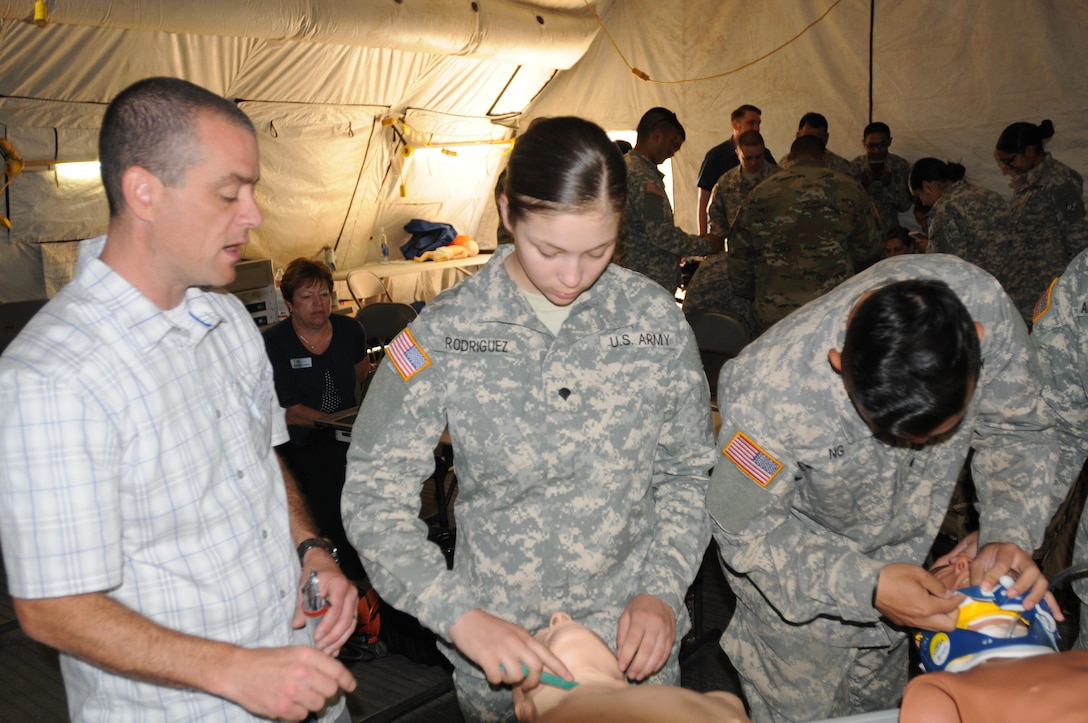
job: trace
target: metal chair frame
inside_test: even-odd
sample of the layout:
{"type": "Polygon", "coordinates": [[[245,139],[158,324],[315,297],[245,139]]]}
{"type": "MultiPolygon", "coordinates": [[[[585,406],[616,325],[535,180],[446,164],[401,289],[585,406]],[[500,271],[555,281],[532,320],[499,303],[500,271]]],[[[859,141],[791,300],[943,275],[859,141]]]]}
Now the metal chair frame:
{"type": "Polygon", "coordinates": [[[381,279],[370,271],[363,269],[356,269],[348,272],[346,279],[348,290],[359,309],[367,305],[366,301],[371,298],[380,301],[387,301],[391,298],[387,289],[381,279]]]}

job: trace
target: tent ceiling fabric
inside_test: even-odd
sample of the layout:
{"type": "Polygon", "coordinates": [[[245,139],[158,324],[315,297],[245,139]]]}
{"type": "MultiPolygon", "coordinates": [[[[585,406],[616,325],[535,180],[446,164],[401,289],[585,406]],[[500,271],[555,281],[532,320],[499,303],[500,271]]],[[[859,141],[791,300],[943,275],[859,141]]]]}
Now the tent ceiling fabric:
{"type": "MultiPolygon", "coordinates": [[[[1009,196],[1008,181],[995,164],[991,150],[1000,131],[1011,121],[1053,119],[1057,132],[1049,148],[1062,162],[1088,173],[1088,130],[1082,118],[1088,95],[1082,69],[1088,65],[1088,0],[962,0],[768,0],[759,4],[713,0],[595,0],[591,3],[611,35],[603,34],[583,0],[476,0],[409,0],[153,0],[50,0],[50,23],[42,29],[32,23],[33,0],[0,0],[0,131],[29,157],[92,158],[103,106],[126,85],[148,75],[180,76],[240,102],[256,121],[262,160],[261,198],[266,223],[254,233],[249,256],[271,256],[278,266],[299,255],[318,256],[323,245],[335,245],[341,268],[379,259],[371,238],[383,225],[394,245],[403,222],[415,216],[449,223],[488,246],[497,222],[491,189],[503,165],[512,128],[494,123],[498,100],[513,87],[526,105],[511,126],[542,115],[582,115],[612,130],[633,130],[645,109],[662,104],[678,112],[688,139],[673,161],[676,219],[687,230],[695,229],[695,182],[704,153],[729,134],[729,111],[745,102],[763,108],[763,133],[778,158],[786,154],[802,113],[819,110],[830,119],[830,149],[850,159],[862,152],[860,135],[870,117],[892,125],[895,152],[911,160],[930,155],[964,163],[970,180],[1009,196]],[[383,119],[407,123],[412,133],[436,146],[405,155],[399,125],[383,125],[383,119]],[[655,83],[635,78],[627,63],[646,72],[655,83]]],[[[43,262],[33,241],[79,238],[105,229],[103,195],[66,185],[47,171],[18,177],[0,198],[0,212],[11,217],[16,228],[0,234],[1,302],[42,295],[43,262]]]]}
{"type": "MultiPolygon", "coordinates": [[[[517,2],[510,0],[479,0],[475,3],[444,0],[298,0],[145,0],[119,3],[106,0],[68,0],[48,3],[50,24],[189,35],[226,36],[280,42],[293,41],[390,49],[441,55],[458,55],[566,69],[579,59],[598,30],[581,0],[553,0],[542,2],[517,2]]],[[[26,20],[34,4],[25,0],[1,0],[0,19],[26,20]]]]}

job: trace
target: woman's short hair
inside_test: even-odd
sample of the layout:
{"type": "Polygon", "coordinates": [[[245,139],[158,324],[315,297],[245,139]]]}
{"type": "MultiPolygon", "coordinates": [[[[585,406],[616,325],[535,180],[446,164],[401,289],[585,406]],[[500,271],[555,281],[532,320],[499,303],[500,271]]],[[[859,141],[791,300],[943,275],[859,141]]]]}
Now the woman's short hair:
{"type": "Polygon", "coordinates": [[[622,215],[626,199],[626,167],[623,156],[604,130],[581,117],[548,117],[533,124],[516,142],[508,163],[505,187],[510,222],[515,223],[530,213],[583,213],[604,207],[622,215]]]}
{"type": "Polygon", "coordinates": [[[284,300],[290,303],[294,303],[294,295],[297,290],[314,285],[323,285],[331,292],[333,288],[333,279],[332,272],[324,262],[303,258],[297,258],[289,263],[284,272],[281,282],[280,287],[284,300]]]}
{"type": "Polygon", "coordinates": [[[969,393],[978,378],[980,370],[980,343],[975,325],[966,307],[946,283],[935,280],[908,280],[890,284],[877,290],[859,304],[849,321],[841,355],[843,380],[852,399],[878,431],[896,437],[925,437],[954,415],[962,413],[969,393]]]}

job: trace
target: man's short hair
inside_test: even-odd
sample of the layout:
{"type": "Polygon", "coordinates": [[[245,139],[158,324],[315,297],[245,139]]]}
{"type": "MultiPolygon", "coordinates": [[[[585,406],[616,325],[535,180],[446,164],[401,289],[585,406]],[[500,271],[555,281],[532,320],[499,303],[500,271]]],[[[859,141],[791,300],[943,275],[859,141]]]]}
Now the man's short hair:
{"type": "Polygon", "coordinates": [[[870,122],[865,128],[863,132],[863,138],[871,134],[882,134],[890,138],[891,134],[890,128],[885,122],[870,122]]]}
{"type": "Polygon", "coordinates": [[[798,130],[802,130],[806,125],[812,128],[828,129],[828,122],[825,116],[816,112],[808,112],[803,115],[798,126],[798,130]]]}
{"type": "Polygon", "coordinates": [[[111,217],[119,215],[125,208],[121,179],[127,169],[134,166],[145,168],[167,186],[174,187],[181,185],[187,170],[201,162],[200,149],[194,141],[198,119],[201,114],[215,114],[255,134],[253,122],[232,102],[201,87],[178,78],[152,77],[134,83],[119,93],[108,106],[103,118],[99,139],[99,161],[111,217]]]}
{"type": "Polygon", "coordinates": [[[804,135],[796,138],[791,145],[790,152],[791,159],[804,158],[821,158],[825,155],[826,149],[823,140],[819,137],[808,135],[804,135]]]}
{"type": "Polygon", "coordinates": [[[647,111],[642,117],[637,127],[637,141],[647,140],[654,131],[663,126],[667,126],[679,132],[682,140],[686,140],[686,134],[675,113],[665,107],[654,107],[647,111]]]}
{"type": "Polygon", "coordinates": [[[760,132],[754,130],[744,131],[738,138],[737,141],[737,147],[752,147],[765,146],[764,140],[760,132]]]}
{"type": "Polygon", "coordinates": [[[858,305],[849,321],[841,354],[841,369],[844,382],[854,404],[860,408],[877,431],[897,437],[926,437],[948,419],[963,412],[969,392],[977,381],[980,369],[980,342],[975,325],[966,307],[946,283],[935,280],[908,280],[890,284],[875,291],[858,305]]]}
{"type": "Polygon", "coordinates": [[[752,112],[761,116],[762,114],[761,110],[756,106],[748,104],[743,104],[731,112],[731,121],[736,121],[743,118],[747,113],[752,112]]]}

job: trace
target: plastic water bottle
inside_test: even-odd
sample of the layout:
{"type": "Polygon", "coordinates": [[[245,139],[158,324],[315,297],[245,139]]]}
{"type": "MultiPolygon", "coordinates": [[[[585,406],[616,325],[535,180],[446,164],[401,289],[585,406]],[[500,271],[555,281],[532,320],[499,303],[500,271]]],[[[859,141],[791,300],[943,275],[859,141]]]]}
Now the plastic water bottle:
{"type": "Polygon", "coordinates": [[[289,312],[280,287],[285,270],[281,267],[277,269],[274,279],[276,301],[276,316],[277,320],[281,321],[289,317],[289,312]]]}
{"type": "Polygon", "coordinates": [[[389,250],[387,237],[384,231],[384,227],[380,227],[379,239],[381,251],[381,263],[384,264],[389,263],[390,259],[389,254],[389,250]]]}

